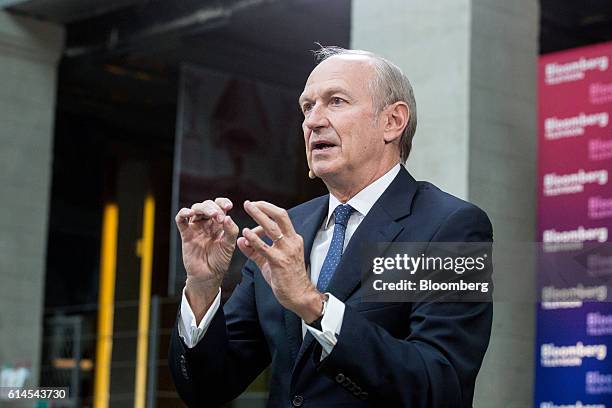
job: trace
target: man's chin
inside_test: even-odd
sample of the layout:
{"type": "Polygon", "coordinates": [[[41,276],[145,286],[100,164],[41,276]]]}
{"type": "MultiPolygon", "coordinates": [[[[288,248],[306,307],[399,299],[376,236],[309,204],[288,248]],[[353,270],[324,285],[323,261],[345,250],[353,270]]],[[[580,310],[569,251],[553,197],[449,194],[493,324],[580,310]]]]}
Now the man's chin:
{"type": "Polygon", "coordinates": [[[313,173],[318,177],[322,179],[324,179],[328,177],[332,177],[338,172],[336,168],[332,166],[322,165],[316,166],[318,165],[314,165],[312,169],[313,173]]]}

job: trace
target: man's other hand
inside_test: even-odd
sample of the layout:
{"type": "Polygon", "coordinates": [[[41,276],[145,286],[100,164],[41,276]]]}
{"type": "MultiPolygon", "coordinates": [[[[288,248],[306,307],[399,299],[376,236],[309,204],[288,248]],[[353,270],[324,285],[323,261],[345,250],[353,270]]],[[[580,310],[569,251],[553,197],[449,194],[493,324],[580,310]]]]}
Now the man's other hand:
{"type": "Polygon", "coordinates": [[[238,239],[238,246],[245,255],[256,263],[280,304],[295,313],[308,323],[312,322],[320,316],[324,297],[311,282],[307,274],[304,259],[304,247],[303,238],[295,231],[286,210],[264,201],[253,202],[245,201],[244,205],[245,211],[260,225],[252,229],[243,228],[243,236],[238,239]],[[265,235],[273,242],[270,246],[262,239],[265,235]]]}

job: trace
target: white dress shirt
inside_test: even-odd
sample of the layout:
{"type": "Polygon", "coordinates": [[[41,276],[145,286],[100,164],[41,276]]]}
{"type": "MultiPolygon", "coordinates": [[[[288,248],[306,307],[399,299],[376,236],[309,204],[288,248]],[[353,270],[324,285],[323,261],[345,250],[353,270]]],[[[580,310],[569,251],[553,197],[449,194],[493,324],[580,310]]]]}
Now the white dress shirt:
{"type": "MultiPolygon", "coordinates": [[[[344,249],[360,224],[375,203],[392,182],[401,169],[401,164],[397,165],[358,193],[346,203],[355,209],[348,221],[345,234],[344,249]]],[[[322,346],[322,359],[330,354],[337,342],[337,335],[340,334],[345,307],[344,303],[328,293],[329,297],[326,311],[321,322],[322,331],[307,325],[302,320],[302,334],[304,337],[307,329],[322,346]]],[[[211,306],[198,326],[195,317],[183,290],[181,306],[180,319],[178,326],[180,336],[189,348],[194,347],[204,335],[213,317],[220,306],[221,294],[220,290],[211,306]]],[[[314,240],[310,255],[310,273],[311,281],[316,285],[322,266],[332,239],[335,224],[333,220],[333,212],[337,206],[343,204],[330,193],[328,212],[314,240]]]]}

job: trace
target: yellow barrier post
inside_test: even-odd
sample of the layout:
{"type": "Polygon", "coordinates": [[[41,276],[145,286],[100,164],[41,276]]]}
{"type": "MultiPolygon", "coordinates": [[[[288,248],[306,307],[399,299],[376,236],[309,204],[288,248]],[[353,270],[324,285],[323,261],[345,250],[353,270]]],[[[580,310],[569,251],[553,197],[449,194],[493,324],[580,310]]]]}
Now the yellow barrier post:
{"type": "Polygon", "coordinates": [[[114,302],[117,249],[118,214],[118,206],[114,203],[109,203],[104,207],[102,233],[99,294],[98,307],[98,331],[96,349],[94,394],[94,408],[107,408],[109,404],[110,369],[112,353],[113,335],[114,302]]]}
{"type": "Polygon", "coordinates": [[[145,198],[143,214],[143,226],[142,237],[138,246],[138,254],[141,258],[140,279],[139,309],[138,328],[135,392],[134,408],[145,408],[146,394],[148,339],[150,312],[151,289],[153,254],[154,230],[155,204],[154,198],[150,194],[145,198]]]}

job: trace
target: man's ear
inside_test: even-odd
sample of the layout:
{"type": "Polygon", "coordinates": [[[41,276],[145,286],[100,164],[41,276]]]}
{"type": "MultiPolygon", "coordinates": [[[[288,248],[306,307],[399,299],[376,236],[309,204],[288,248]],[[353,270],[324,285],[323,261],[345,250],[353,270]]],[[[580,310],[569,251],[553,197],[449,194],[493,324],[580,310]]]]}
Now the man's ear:
{"type": "Polygon", "coordinates": [[[400,138],[408,123],[410,115],[409,109],[406,103],[402,101],[398,101],[393,104],[388,106],[384,111],[384,122],[385,120],[384,137],[385,143],[390,143],[400,138]]]}

